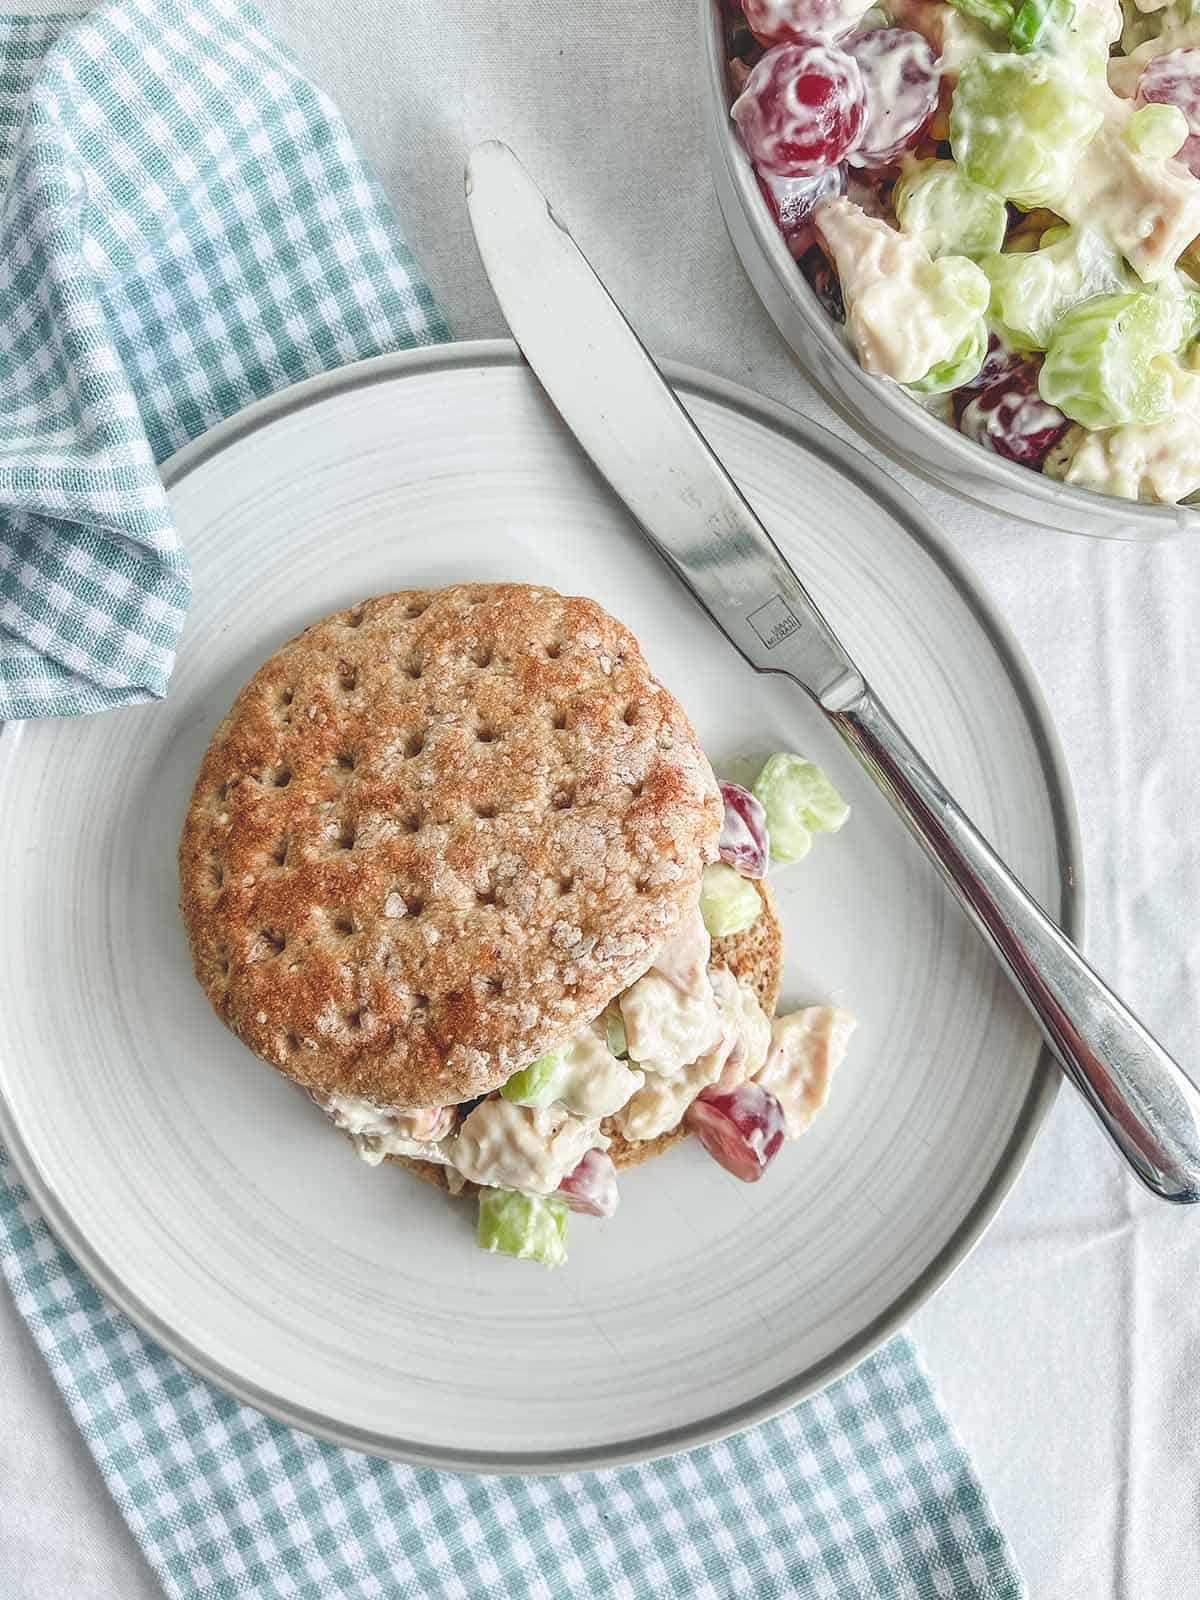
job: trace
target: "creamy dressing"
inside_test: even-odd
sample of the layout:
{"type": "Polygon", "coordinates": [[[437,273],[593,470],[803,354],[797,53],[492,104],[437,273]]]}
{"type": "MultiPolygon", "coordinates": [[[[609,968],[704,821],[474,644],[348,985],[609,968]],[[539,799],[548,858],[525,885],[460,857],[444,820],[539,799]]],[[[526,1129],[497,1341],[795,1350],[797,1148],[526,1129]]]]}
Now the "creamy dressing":
{"type": "Polygon", "coordinates": [[[401,1155],[442,1164],[449,1164],[445,1141],[453,1129],[454,1113],[451,1107],[413,1109],[382,1107],[367,1099],[334,1093],[321,1103],[337,1126],[350,1136],[360,1157],[370,1165],[378,1165],[389,1155],[401,1155]]]}
{"type": "Polygon", "coordinates": [[[1057,209],[1071,223],[1088,225],[1106,237],[1146,284],[1156,284],[1174,271],[1176,261],[1200,231],[1200,182],[1179,162],[1139,155],[1128,144],[1124,134],[1133,109],[1129,102],[1104,93],[1105,120],[1079,159],[1069,191],[1057,209]]]}
{"type": "Polygon", "coordinates": [[[677,932],[661,949],[653,962],[651,970],[660,974],[685,994],[704,996],[707,992],[707,972],[711,950],[711,941],[698,906],[683,919],[677,932]]]}
{"type": "Polygon", "coordinates": [[[931,3],[927,0],[895,0],[888,7],[895,25],[913,30],[925,38],[939,58],[942,76],[954,82],[967,62],[979,54],[992,48],[992,42],[986,30],[949,4],[931,3]]]}
{"type": "Polygon", "coordinates": [[[1193,415],[1179,412],[1160,423],[1147,426],[1128,425],[1095,433],[1075,426],[1045,464],[1046,475],[1097,492],[1148,502],[1175,504],[1200,491],[1200,421],[1193,415]]]}
{"type": "Polygon", "coordinates": [[[856,58],[869,86],[865,119],[857,147],[846,157],[851,166],[878,166],[878,155],[895,150],[908,132],[927,121],[938,86],[932,77],[928,42],[913,30],[887,30],[887,48],[868,53],[866,49],[871,33],[862,36],[856,58]],[[857,152],[868,152],[868,159],[857,152]]]}
{"type": "Polygon", "coordinates": [[[625,1137],[637,1141],[652,1140],[678,1126],[692,1102],[706,1088],[719,1082],[723,1088],[733,1088],[760,1068],[770,1043],[770,1023],[750,987],[737,983],[726,966],[715,966],[707,973],[719,1008],[722,1029],[714,1047],[673,1076],[648,1076],[643,1086],[616,1117],[617,1125],[625,1137]]]}
{"type": "Polygon", "coordinates": [[[720,1017],[710,983],[702,993],[685,993],[657,970],[650,970],[619,998],[630,1058],[646,1073],[670,1077],[713,1047],[720,1033],[720,1017]]]}
{"type": "Polygon", "coordinates": [[[553,1194],[590,1149],[607,1150],[609,1142],[594,1121],[582,1121],[558,1106],[539,1109],[516,1105],[498,1096],[485,1099],[467,1115],[453,1144],[452,1163],[464,1178],[477,1184],[541,1195],[553,1194]]]}
{"type": "Polygon", "coordinates": [[[573,1041],[566,1051],[556,1103],[578,1117],[597,1120],[616,1113],[646,1082],[643,1072],[631,1069],[610,1052],[602,1025],[594,1027],[573,1041]]]}
{"type": "Polygon", "coordinates": [[[730,1039],[728,1055],[720,1079],[722,1087],[729,1088],[755,1075],[765,1062],[771,1044],[771,1023],[752,988],[736,981],[727,967],[717,967],[712,970],[711,977],[727,1033],[730,1039]]]}
{"type": "MultiPolygon", "coordinates": [[[[1076,30],[1093,32],[1106,51],[1120,38],[1124,19],[1120,0],[1077,0],[1074,23],[1076,30]]],[[[1157,5],[1163,4],[1165,0],[1150,0],[1150,4],[1142,8],[1148,10],[1157,5]]]]}
{"type": "Polygon", "coordinates": [[[857,1021],[848,1013],[835,1007],[810,1007],[776,1019],[772,1026],[770,1049],[765,1063],[755,1076],[755,1081],[774,1094],[783,1109],[789,1139],[802,1136],[826,1101],[833,1075],[843,1059],[857,1021]]]}
{"type": "MultiPolygon", "coordinates": [[[[874,0],[824,0],[823,4],[813,7],[807,31],[814,36],[840,37],[850,32],[870,8],[874,0]]],[[[795,9],[793,0],[752,0],[752,4],[746,8],[747,19],[753,31],[764,38],[788,37],[795,27],[795,9]]]]}
{"type": "Polygon", "coordinates": [[[1110,58],[1107,68],[1108,83],[1115,93],[1130,100],[1135,97],[1139,80],[1148,62],[1174,50],[1200,47],[1200,17],[1165,31],[1155,38],[1147,40],[1125,55],[1110,58]]]}
{"type": "Polygon", "coordinates": [[[598,1118],[577,1118],[560,1105],[540,1110],[514,1105],[496,1096],[483,1101],[468,1114],[455,1134],[453,1106],[419,1111],[382,1107],[368,1100],[335,1094],[321,1103],[336,1125],[349,1134],[360,1157],[373,1167],[392,1155],[421,1160],[446,1167],[455,1180],[450,1187],[461,1188],[463,1180],[536,1194],[551,1194],[589,1149],[606,1149],[608,1142],[599,1131],[598,1118]]]}
{"type": "Polygon", "coordinates": [[[619,998],[631,1050],[643,1050],[642,1071],[615,1058],[607,1045],[603,1017],[567,1045],[554,1103],[545,1107],[521,1106],[494,1093],[474,1106],[456,1128],[456,1107],[417,1109],[381,1106],[365,1098],[336,1094],[319,1102],[338,1127],[349,1135],[362,1159],[374,1166],[393,1154],[441,1165],[455,1193],[467,1182],[542,1196],[554,1194],[590,1151],[605,1151],[610,1142],[600,1130],[600,1120],[611,1116],[624,1136],[633,1141],[652,1140],[677,1127],[698,1095],[713,1084],[729,1090],[754,1077],[781,1100],[790,1137],[804,1131],[823,1101],[854,1024],[845,1012],[815,1007],[771,1024],[750,985],[739,984],[725,965],[708,965],[711,943],[698,913],[683,924],[649,971],[619,998]]]}
{"type": "Polygon", "coordinates": [[[975,264],[954,256],[932,260],[924,245],[883,221],[866,215],[847,198],[822,200],[813,213],[815,227],[836,268],[847,312],[847,327],[865,370],[906,383],[914,383],[955,354],[978,324],[991,296],[988,279],[975,264]]]}

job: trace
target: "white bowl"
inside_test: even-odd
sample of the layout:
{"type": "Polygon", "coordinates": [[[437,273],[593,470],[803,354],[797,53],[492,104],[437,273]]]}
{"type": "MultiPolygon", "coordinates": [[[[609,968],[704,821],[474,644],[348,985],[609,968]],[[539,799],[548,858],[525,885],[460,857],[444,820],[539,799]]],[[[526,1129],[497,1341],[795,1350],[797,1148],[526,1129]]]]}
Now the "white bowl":
{"type": "Polygon", "coordinates": [[[835,410],[879,448],[920,476],[991,510],[1052,529],[1094,536],[1143,540],[1158,539],[1200,528],[1200,509],[1138,503],[1061,484],[985,450],[923,408],[891,380],[877,378],[863,371],[844,331],[827,314],[789,252],[758,185],[753,169],[728,113],[731,101],[722,0],[700,0],[704,41],[707,138],[720,209],[738,255],[762,302],[806,372],[835,410]]]}

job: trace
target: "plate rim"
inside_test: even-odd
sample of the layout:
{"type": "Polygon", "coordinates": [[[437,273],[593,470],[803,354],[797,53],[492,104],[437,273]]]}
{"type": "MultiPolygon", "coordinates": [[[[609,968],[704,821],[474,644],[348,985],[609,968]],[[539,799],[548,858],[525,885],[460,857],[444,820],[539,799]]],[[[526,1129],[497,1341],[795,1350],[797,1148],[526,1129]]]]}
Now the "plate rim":
{"type": "MultiPolygon", "coordinates": [[[[420,1467],[459,1472],[540,1475],[623,1466],[702,1446],[771,1418],[808,1398],[867,1358],[943,1286],[980,1241],[1022,1170],[1036,1135],[1057,1095],[1062,1075],[1044,1047],[1013,1130],[989,1177],[940,1252],[889,1306],[834,1351],[788,1380],[707,1418],[621,1442],[515,1453],[441,1448],[346,1424],[286,1400],[213,1360],[140,1300],[107,1265],[24,1146],[14,1111],[0,1087],[0,1137],[18,1176],[57,1239],[100,1291],[142,1330],[191,1371],[250,1407],[331,1444],[420,1467]]],[[[673,386],[716,403],[789,438],[851,478],[875,498],[943,571],[996,650],[1028,724],[1047,789],[1056,846],[1063,930],[1081,944],[1085,921],[1082,847],[1076,805],[1063,748],[1040,684],[1007,620],[981,588],[969,565],[911,495],[858,450],[797,411],[727,379],[681,362],[662,361],[662,369],[673,386]]],[[[522,368],[535,380],[512,340],[461,341],[386,354],[320,374],[266,397],[208,430],[160,465],[167,491],[228,446],[285,416],[349,391],[437,371],[499,367],[522,368]]],[[[0,724],[0,786],[17,755],[23,723],[0,724]]]]}

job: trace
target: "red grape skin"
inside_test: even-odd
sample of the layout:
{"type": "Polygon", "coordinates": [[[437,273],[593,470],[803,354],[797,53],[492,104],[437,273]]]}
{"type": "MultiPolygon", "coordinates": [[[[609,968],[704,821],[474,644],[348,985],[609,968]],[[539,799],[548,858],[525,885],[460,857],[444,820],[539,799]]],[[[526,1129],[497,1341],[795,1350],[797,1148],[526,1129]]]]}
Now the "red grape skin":
{"type": "Polygon", "coordinates": [[[756,38],[765,44],[772,45],[798,38],[822,36],[834,39],[850,32],[857,24],[867,7],[852,0],[742,0],[742,8],[747,23],[756,38]]]}
{"type": "Polygon", "coordinates": [[[716,1086],[704,1089],[688,1109],[686,1121],[709,1155],[734,1176],[745,1182],[755,1182],[760,1179],[786,1139],[786,1121],[778,1099],[761,1085],[751,1080],[729,1090],[716,1086]]]}
{"type": "Polygon", "coordinates": [[[865,91],[865,120],[859,143],[849,157],[852,166],[878,168],[892,164],[905,152],[919,143],[937,107],[940,79],[938,64],[929,43],[919,34],[908,29],[888,27],[857,34],[842,46],[858,63],[865,91]]]}
{"type": "Polygon", "coordinates": [[[1194,176],[1200,177],[1200,48],[1181,48],[1156,57],[1148,63],[1138,83],[1137,104],[1159,103],[1176,105],[1183,113],[1189,130],[1189,136],[1175,158],[1187,166],[1194,176]]]}
{"type": "Polygon", "coordinates": [[[571,1210],[600,1217],[610,1217],[616,1212],[618,1200],[616,1169],[610,1157],[601,1151],[591,1150],[586,1153],[575,1169],[562,1180],[558,1193],[571,1210]]]}
{"type": "Polygon", "coordinates": [[[810,217],[820,199],[841,195],[846,189],[846,169],[843,164],[805,178],[786,178],[771,174],[757,174],[758,182],[793,257],[799,259],[816,240],[810,217]]]}
{"type": "MultiPolygon", "coordinates": [[[[973,394],[989,389],[1016,376],[1023,368],[1033,365],[1031,358],[1007,347],[995,333],[990,333],[985,358],[977,374],[952,393],[957,416],[963,410],[973,394]]],[[[1033,369],[1036,380],[1036,364],[1033,369]]]]}
{"type": "Polygon", "coordinates": [[[719,787],[724,805],[724,815],[719,847],[721,859],[736,870],[741,876],[754,879],[763,877],[767,869],[769,854],[769,839],[766,812],[760,801],[742,786],[734,783],[722,782],[719,787]]]}
{"type": "Polygon", "coordinates": [[[959,426],[964,435],[1001,456],[1037,471],[1041,470],[1048,455],[1069,427],[1068,419],[1060,410],[1041,399],[1037,386],[1037,369],[1032,362],[1026,362],[1014,372],[971,398],[961,412],[959,426]]]}
{"type": "Polygon", "coordinates": [[[856,61],[838,46],[819,39],[808,39],[774,47],[755,66],[731,111],[746,147],[761,173],[787,177],[807,177],[837,165],[855,148],[862,133],[865,115],[863,79],[856,61]]]}

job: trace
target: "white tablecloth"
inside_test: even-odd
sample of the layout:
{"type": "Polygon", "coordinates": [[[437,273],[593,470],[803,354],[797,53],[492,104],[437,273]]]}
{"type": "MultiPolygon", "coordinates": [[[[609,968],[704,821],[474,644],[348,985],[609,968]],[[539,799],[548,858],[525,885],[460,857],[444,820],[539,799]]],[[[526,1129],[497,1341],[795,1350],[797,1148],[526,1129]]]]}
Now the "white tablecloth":
{"type": "MultiPolygon", "coordinates": [[[[506,137],[555,201],[652,348],[749,385],[844,433],[799,374],[741,272],[720,220],[703,158],[694,1],[545,0],[339,0],[258,0],[269,21],[343,107],[396,204],[428,277],[458,336],[483,337],[505,332],[478,265],[460,196],[463,155],[482,136],[506,137]]],[[[1010,1200],[979,1250],[914,1324],[915,1332],[1024,1568],[1033,1600],[1126,1600],[1200,1593],[1200,1418],[1191,1377],[1200,1342],[1200,1212],[1176,1211],[1140,1193],[1102,1141],[1073,1095],[1064,1091],[1010,1200]]],[[[1200,540],[1153,547],[1092,541],[1009,526],[897,474],[947,531],[1009,617],[1042,683],[1067,750],[1084,834],[1090,954],[1183,1059],[1200,1066],[1200,723],[1189,689],[1200,662],[1200,540]]],[[[0,1595],[7,1600],[148,1600],[160,1592],[109,1498],[9,1298],[0,1293],[0,1595]]]]}

